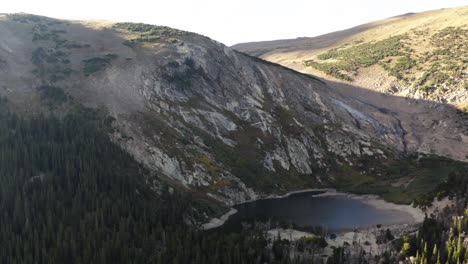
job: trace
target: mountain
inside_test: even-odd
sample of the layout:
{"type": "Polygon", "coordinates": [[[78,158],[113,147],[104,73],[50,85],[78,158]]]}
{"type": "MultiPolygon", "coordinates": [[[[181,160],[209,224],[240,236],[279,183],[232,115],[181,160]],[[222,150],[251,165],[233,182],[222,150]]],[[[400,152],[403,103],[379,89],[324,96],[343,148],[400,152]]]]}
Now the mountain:
{"type": "Polygon", "coordinates": [[[365,24],[345,30],[314,37],[238,44],[232,47],[240,51],[272,61],[302,72],[317,75],[327,79],[343,82],[384,93],[451,104],[462,110],[467,111],[468,101],[467,47],[465,44],[468,40],[468,6],[420,13],[411,13],[365,24]]]}
{"type": "Polygon", "coordinates": [[[290,263],[289,243],[277,238],[272,248],[263,233],[253,230],[227,235],[200,231],[201,222],[226,211],[228,206],[245,201],[307,188],[332,187],[351,192],[379,194],[390,201],[427,207],[436,196],[449,195],[467,190],[463,175],[466,170],[466,116],[452,106],[436,102],[385,95],[350,85],[320,79],[234,50],[204,36],[162,26],[102,21],[70,21],[25,14],[1,14],[0,19],[0,210],[0,263],[290,263]]]}
{"type": "Polygon", "coordinates": [[[112,127],[109,137],[146,168],[159,173],[168,181],[227,204],[233,204],[262,196],[311,187],[332,186],[349,181],[349,185],[365,182],[360,175],[364,174],[373,182],[391,173],[391,167],[402,162],[404,155],[433,154],[466,160],[466,123],[459,118],[443,119],[447,115],[456,115],[457,111],[451,107],[415,100],[409,101],[396,97],[374,95],[375,102],[362,101],[358,95],[363,89],[357,89],[350,95],[336,90],[322,80],[240,53],[206,37],[170,28],[150,25],[101,21],[66,21],[24,14],[2,15],[0,22],[0,65],[1,95],[6,98],[9,109],[22,115],[29,116],[39,113],[47,115],[62,116],[79,106],[95,109],[105,112],[112,127]],[[409,108],[413,109],[411,113],[397,112],[394,107],[409,108]],[[378,101],[393,102],[390,107],[378,101]],[[345,175],[349,175],[346,181],[337,180],[345,175]],[[419,111],[431,116],[418,116],[419,111]]]}

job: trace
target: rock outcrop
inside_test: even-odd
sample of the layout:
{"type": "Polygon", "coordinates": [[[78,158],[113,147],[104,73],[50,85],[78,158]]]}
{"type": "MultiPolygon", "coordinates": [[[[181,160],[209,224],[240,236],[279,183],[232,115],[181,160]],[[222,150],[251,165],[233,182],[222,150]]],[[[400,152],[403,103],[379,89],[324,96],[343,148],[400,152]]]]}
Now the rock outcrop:
{"type": "Polygon", "coordinates": [[[39,112],[61,114],[77,104],[106,111],[113,118],[111,138],[149,168],[163,173],[169,179],[228,204],[232,204],[254,199],[259,195],[326,185],[335,166],[345,164],[358,170],[365,170],[357,166],[364,161],[382,163],[404,154],[409,136],[403,129],[396,115],[341,94],[319,79],[242,54],[206,37],[165,27],[124,23],[64,21],[28,15],[3,15],[0,19],[0,94],[7,98],[11,108],[25,115],[39,112]]]}

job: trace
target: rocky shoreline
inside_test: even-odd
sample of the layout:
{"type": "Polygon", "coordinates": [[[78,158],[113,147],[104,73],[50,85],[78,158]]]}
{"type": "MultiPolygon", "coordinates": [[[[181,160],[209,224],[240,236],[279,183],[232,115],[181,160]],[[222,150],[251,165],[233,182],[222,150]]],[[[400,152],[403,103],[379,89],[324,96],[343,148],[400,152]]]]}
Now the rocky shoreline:
{"type": "Polygon", "coordinates": [[[220,217],[218,218],[212,218],[209,222],[202,224],[201,228],[204,230],[207,230],[219,227],[223,225],[229,218],[230,216],[235,214],[236,212],[237,214],[237,210],[233,208],[231,208],[230,211],[229,211],[220,217]]]}
{"type": "MultiPolygon", "coordinates": [[[[335,189],[329,188],[325,188],[323,189],[307,189],[290,192],[283,195],[272,195],[251,200],[250,200],[245,203],[253,202],[258,200],[273,199],[278,199],[285,198],[291,195],[307,192],[323,192],[318,194],[312,195],[317,197],[324,196],[336,196],[341,195],[345,196],[349,198],[362,200],[365,203],[374,207],[378,209],[389,210],[401,211],[408,214],[415,220],[409,224],[416,224],[422,222],[424,218],[424,213],[421,209],[413,207],[410,205],[401,205],[390,203],[385,201],[377,195],[359,195],[348,193],[340,192],[335,189]]],[[[212,218],[209,222],[205,223],[201,226],[203,230],[207,230],[219,227],[223,225],[229,218],[238,211],[231,206],[231,209],[225,214],[218,218],[212,218]]]]}

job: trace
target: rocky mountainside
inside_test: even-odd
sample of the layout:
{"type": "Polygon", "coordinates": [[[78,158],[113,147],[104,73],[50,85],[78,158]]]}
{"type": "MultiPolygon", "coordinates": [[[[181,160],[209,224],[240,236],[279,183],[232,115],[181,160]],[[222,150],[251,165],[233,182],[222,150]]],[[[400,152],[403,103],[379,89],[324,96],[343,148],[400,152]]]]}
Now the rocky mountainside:
{"type": "Polygon", "coordinates": [[[66,21],[24,14],[0,15],[0,94],[7,99],[9,109],[26,116],[39,114],[60,116],[79,105],[100,110],[110,116],[105,120],[112,125],[111,139],[149,169],[160,172],[172,183],[209,196],[227,204],[237,203],[263,195],[313,187],[334,185],[344,177],[351,179],[351,183],[374,183],[383,177],[395,176],[388,168],[401,164],[401,157],[415,153],[431,153],[466,161],[466,124],[456,110],[448,106],[420,101],[376,94],[373,102],[361,100],[358,93],[367,91],[356,88],[352,94],[346,93],[352,88],[340,90],[321,80],[238,52],[206,37],[170,28],[143,24],[117,23],[102,21],[66,21]],[[413,112],[396,112],[393,108],[409,106],[413,107],[413,112]],[[391,107],[382,103],[392,101],[391,107]],[[448,120],[443,116],[457,116],[448,120]]]}
{"type": "Polygon", "coordinates": [[[412,13],[373,22],[348,29],[312,38],[304,38],[240,44],[234,46],[235,49],[272,61],[303,72],[318,75],[328,79],[334,80],[377,91],[394,95],[422,99],[451,104],[464,111],[468,111],[468,70],[467,65],[468,17],[468,7],[462,7],[419,13],[412,13]]]}

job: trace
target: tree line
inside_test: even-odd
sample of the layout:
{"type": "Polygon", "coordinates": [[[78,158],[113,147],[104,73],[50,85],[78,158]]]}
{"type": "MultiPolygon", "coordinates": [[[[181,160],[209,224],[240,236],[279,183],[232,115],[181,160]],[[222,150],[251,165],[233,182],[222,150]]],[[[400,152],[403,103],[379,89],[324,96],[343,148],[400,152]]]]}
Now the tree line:
{"type": "Polygon", "coordinates": [[[146,178],[152,176],[126,152],[108,139],[109,128],[107,120],[95,111],[83,109],[73,111],[62,118],[40,115],[22,117],[7,110],[3,102],[0,117],[0,263],[37,263],[41,264],[66,263],[250,263],[301,263],[289,258],[287,244],[276,243],[274,250],[268,247],[268,240],[262,232],[250,231],[228,234],[202,232],[190,222],[197,218],[197,211],[190,195],[180,191],[170,191],[166,184],[160,183],[155,191],[146,184],[146,178]]]}

